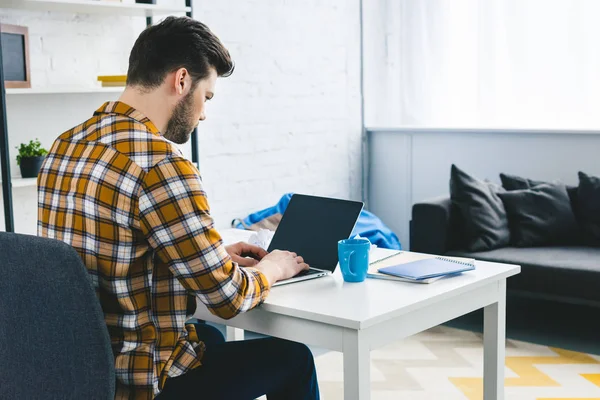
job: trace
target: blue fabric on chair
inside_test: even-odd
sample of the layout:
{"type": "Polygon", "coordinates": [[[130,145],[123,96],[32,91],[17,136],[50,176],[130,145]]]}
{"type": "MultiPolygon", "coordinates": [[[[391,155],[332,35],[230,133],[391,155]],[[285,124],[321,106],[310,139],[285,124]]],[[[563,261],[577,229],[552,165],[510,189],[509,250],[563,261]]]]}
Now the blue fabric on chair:
{"type": "MultiPolygon", "coordinates": [[[[372,244],[376,245],[381,248],[402,250],[402,246],[396,234],[389,228],[375,215],[367,210],[363,210],[350,237],[356,236],[357,234],[370,240],[372,244]]],[[[275,214],[283,214],[288,205],[293,193],[287,193],[281,197],[277,204],[275,205],[253,213],[240,221],[235,219],[232,223],[232,227],[240,229],[244,229],[244,225],[249,226],[258,222],[275,214]]]]}
{"type": "Polygon", "coordinates": [[[82,260],[73,248],[59,241],[32,236],[1,232],[0,240],[0,399],[114,399],[115,382],[114,359],[102,311],[82,260]]]}
{"type": "Polygon", "coordinates": [[[244,229],[244,225],[249,226],[258,222],[275,214],[283,214],[289,203],[293,194],[294,193],[287,193],[281,197],[279,201],[275,205],[253,213],[249,215],[240,221],[235,219],[233,222],[233,228],[244,229]]]}

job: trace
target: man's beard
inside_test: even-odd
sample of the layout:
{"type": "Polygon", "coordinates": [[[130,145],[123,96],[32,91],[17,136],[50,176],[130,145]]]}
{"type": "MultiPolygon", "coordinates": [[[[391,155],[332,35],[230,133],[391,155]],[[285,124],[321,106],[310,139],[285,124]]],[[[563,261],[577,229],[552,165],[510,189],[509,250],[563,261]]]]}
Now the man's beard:
{"type": "Polygon", "coordinates": [[[192,132],[196,125],[193,121],[193,93],[191,90],[175,107],[172,115],[168,122],[167,127],[164,133],[165,138],[177,144],[183,144],[188,141],[192,132]]]}

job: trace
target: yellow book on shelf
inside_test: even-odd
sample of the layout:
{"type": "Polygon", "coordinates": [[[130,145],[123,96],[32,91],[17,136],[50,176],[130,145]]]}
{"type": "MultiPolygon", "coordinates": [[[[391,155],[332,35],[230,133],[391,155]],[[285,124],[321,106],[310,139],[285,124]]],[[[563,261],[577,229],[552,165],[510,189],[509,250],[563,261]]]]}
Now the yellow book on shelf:
{"type": "Polygon", "coordinates": [[[107,82],[119,82],[125,83],[126,81],[127,76],[125,75],[107,75],[105,76],[98,76],[98,81],[100,81],[104,83],[107,82]]]}

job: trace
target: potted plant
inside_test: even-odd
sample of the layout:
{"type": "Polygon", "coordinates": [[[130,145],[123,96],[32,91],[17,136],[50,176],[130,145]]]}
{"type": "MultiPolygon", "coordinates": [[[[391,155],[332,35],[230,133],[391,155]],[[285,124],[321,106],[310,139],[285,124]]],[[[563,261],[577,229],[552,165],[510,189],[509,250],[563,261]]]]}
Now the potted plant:
{"type": "Polygon", "coordinates": [[[36,139],[31,141],[27,144],[22,144],[17,148],[19,152],[17,156],[17,163],[20,167],[22,178],[36,178],[42,165],[44,159],[48,152],[46,149],[42,148],[40,141],[36,139]]]}

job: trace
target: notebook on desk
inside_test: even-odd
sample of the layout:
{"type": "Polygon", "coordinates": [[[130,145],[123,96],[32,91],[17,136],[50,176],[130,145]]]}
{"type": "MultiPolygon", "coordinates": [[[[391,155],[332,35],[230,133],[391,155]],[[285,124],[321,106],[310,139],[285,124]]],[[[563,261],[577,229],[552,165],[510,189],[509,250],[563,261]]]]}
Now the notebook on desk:
{"type": "Polygon", "coordinates": [[[390,254],[389,251],[385,253],[380,249],[376,249],[370,256],[371,260],[367,276],[370,278],[400,281],[425,284],[431,283],[441,279],[459,274],[465,271],[475,269],[475,260],[470,258],[436,256],[428,254],[408,252],[402,251],[390,254]],[[422,264],[416,264],[430,260],[446,261],[447,265],[444,274],[417,279],[414,278],[415,275],[414,271],[418,271],[417,275],[422,276],[425,271],[422,264]],[[401,274],[391,274],[379,271],[401,266],[412,271],[412,276],[401,274]],[[448,272],[453,269],[457,272],[448,272]]]}
{"type": "Polygon", "coordinates": [[[456,274],[475,269],[474,263],[467,263],[455,260],[439,257],[424,259],[407,263],[399,264],[378,269],[378,273],[414,280],[419,280],[435,278],[456,274]]]}

